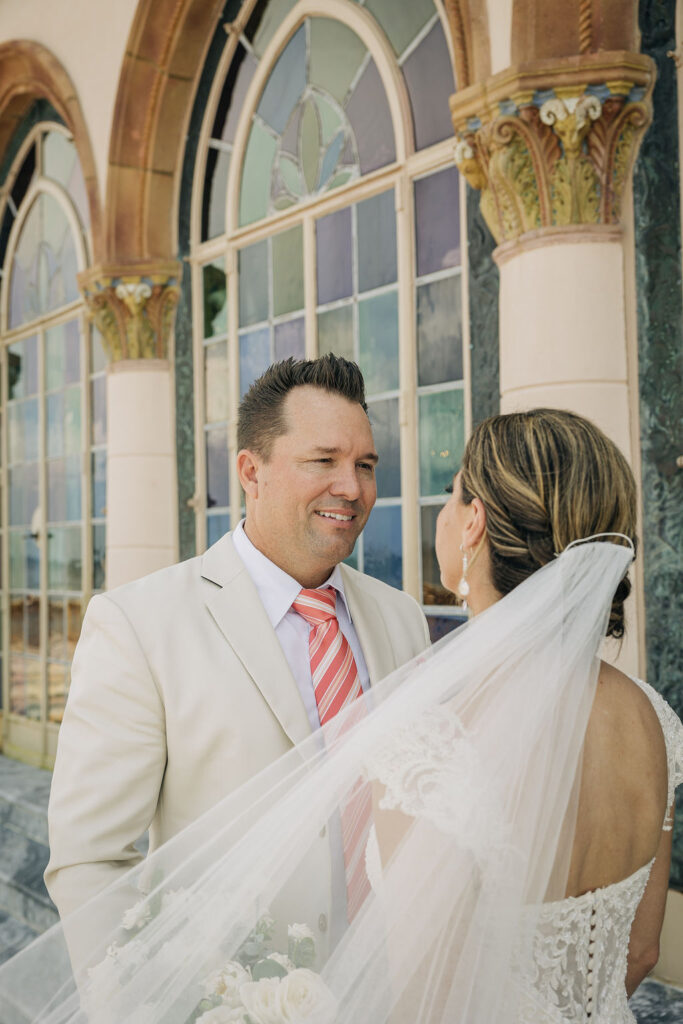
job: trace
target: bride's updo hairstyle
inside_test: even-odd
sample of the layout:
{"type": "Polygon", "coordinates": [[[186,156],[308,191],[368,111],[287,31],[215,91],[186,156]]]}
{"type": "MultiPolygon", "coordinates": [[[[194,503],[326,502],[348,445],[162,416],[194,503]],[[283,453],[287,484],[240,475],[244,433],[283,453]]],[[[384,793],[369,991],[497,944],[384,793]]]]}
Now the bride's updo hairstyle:
{"type": "MultiPolygon", "coordinates": [[[[621,532],[636,541],[636,488],[632,471],[617,446],[593,424],[572,412],[541,408],[529,411],[491,417],[477,426],[467,444],[461,468],[461,495],[465,505],[479,497],[485,508],[493,585],[500,594],[507,594],[533,572],[550,561],[571,542],[601,532],[621,532]]],[[[615,593],[606,635],[621,638],[624,633],[624,602],[632,587],[626,575],[615,593]]]]}

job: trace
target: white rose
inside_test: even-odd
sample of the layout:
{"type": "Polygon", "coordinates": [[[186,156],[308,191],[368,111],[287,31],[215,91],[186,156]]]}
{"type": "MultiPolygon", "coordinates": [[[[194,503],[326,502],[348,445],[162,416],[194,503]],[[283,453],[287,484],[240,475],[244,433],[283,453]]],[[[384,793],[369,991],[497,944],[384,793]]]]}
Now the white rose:
{"type": "Polygon", "coordinates": [[[151,919],[151,911],[149,903],[147,899],[142,899],[124,913],[122,921],[123,928],[129,931],[140,928],[151,919]]]}
{"type": "Polygon", "coordinates": [[[338,1004],[332,993],[317,973],[305,968],[300,968],[293,971],[281,980],[279,990],[281,1021],[285,1024],[333,1024],[338,1008],[338,1004]]]}
{"type": "Polygon", "coordinates": [[[290,958],[285,954],[277,952],[270,952],[265,959],[273,961],[285,969],[288,973],[294,970],[296,966],[290,958]]]}
{"type": "Polygon", "coordinates": [[[308,925],[301,923],[296,923],[288,926],[288,937],[296,941],[300,941],[304,939],[310,939],[314,940],[315,937],[311,929],[308,925]]]}
{"type": "Polygon", "coordinates": [[[249,1015],[256,1024],[283,1024],[279,996],[279,988],[282,980],[278,978],[264,978],[256,982],[250,982],[243,985],[240,990],[241,999],[249,1015]]]}
{"type": "Polygon", "coordinates": [[[204,991],[207,996],[214,995],[221,996],[225,1004],[231,1007],[239,1007],[241,1003],[240,990],[243,985],[251,981],[250,973],[240,964],[235,961],[228,961],[222,967],[207,978],[204,984],[204,991]]]}

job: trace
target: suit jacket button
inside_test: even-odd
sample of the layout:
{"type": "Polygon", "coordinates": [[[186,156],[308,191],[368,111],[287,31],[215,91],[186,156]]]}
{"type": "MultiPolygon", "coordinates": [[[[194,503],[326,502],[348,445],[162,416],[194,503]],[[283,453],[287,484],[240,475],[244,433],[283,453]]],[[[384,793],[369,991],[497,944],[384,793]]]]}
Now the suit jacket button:
{"type": "Polygon", "coordinates": [[[324,933],[327,929],[327,916],[323,913],[321,913],[318,920],[318,925],[320,932],[324,933]]]}

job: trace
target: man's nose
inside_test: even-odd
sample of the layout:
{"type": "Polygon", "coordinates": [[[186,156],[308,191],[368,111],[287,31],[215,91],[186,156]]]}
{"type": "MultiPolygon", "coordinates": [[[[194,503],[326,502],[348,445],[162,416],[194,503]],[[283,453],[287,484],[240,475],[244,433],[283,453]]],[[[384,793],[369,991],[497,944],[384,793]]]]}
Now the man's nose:
{"type": "Polygon", "coordinates": [[[356,500],[361,494],[360,478],[359,477],[360,471],[355,464],[347,465],[340,464],[336,470],[333,481],[330,487],[330,493],[347,499],[351,501],[356,500]]]}

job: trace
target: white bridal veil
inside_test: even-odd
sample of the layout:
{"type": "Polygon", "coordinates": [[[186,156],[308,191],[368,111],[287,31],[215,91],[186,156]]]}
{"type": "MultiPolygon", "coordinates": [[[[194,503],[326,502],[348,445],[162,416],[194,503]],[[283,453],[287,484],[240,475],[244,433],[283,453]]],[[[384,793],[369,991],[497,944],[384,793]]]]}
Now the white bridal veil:
{"type": "Polygon", "coordinates": [[[193,1024],[483,1024],[515,1022],[518,978],[530,962],[530,941],[539,904],[564,896],[573,836],[583,740],[597,680],[597,650],[606,628],[611,599],[633,556],[614,536],[572,546],[499,602],[374,688],[365,699],[365,713],[353,706],[224,801],[116,883],[0,969],[0,1020],[5,1024],[193,1024]],[[372,890],[352,922],[338,921],[323,949],[309,916],[319,890],[333,888],[340,867],[338,816],[360,779],[373,790],[374,820],[365,854],[372,890]]]}

